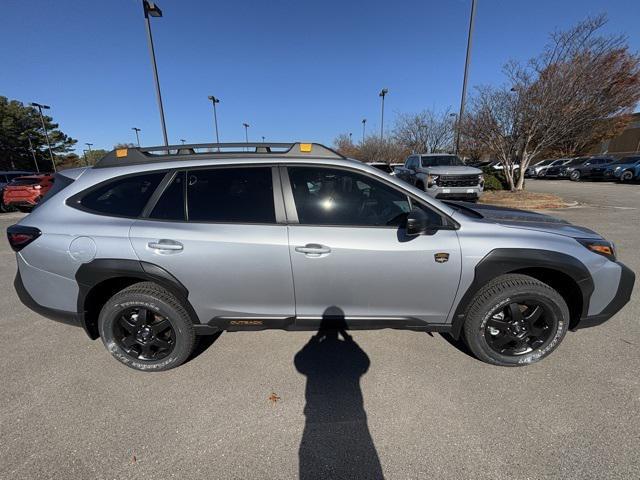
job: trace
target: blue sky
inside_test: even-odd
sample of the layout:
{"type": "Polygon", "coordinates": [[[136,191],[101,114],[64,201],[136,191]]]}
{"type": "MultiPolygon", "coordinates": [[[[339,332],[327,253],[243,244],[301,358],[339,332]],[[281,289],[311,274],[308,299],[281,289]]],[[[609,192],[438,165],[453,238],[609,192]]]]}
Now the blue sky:
{"type": "MultiPolygon", "coordinates": [[[[389,88],[386,104],[387,127],[398,112],[415,112],[425,108],[458,109],[462,79],[471,0],[319,1],[298,0],[242,1],[157,0],[165,17],[151,19],[170,142],[213,142],[212,108],[206,97],[212,94],[222,99],[218,109],[221,141],[244,141],[243,121],[250,124],[250,140],[260,141],[261,135],[272,141],[304,140],[331,143],[339,132],[352,132],[357,140],[361,135],[361,119],[368,118],[367,131],[379,131],[380,107],[378,93],[383,86],[389,88]]],[[[133,126],[140,127],[143,145],[159,145],[162,140],[140,0],[69,1],[3,0],[0,36],[0,94],[25,102],[36,101],[51,105],[53,115],[67,135],[109,150],[114,143],[135,141],[133,126]]],[[[527,59],[539,52],[553,29],[569,27],[590,14],[608,13],[607,33],[626,33],[633,50],[640,51],[640,3],[636,0],[478,0],[470,85],[502,83],[501,66],[509,59],[527,59]]]]}

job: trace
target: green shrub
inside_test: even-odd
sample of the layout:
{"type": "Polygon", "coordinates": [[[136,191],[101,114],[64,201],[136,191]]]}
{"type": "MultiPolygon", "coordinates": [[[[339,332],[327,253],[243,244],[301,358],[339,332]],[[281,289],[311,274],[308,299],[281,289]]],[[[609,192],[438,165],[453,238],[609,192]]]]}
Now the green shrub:
{"type": "Polygon", "coordinates": [[[500,181],[495,175],[491,174],[486,174],[485,172],[484,177],[484,191],[491,191],[502,190],[504,189],[503,185],[500,181]]]}

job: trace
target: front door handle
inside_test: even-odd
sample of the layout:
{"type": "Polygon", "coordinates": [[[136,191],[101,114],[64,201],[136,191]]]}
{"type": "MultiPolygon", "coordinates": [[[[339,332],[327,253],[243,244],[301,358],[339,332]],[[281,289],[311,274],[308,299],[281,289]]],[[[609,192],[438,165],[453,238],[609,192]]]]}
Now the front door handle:
{"type": "Polygon", "coordinates": [[[179,242],[172,240],[162,239],[156,242],[149,242],[147,246],[151,249],[156,250],[163,252],[177,252],[183,250],[183,245],[179,242]]]}
{"type": "Polygon", "coordinates": [[[332,251],[328,246],[317,244],[308,244],[304,246],[299,246],[295,247],[295,252],[302,253],[306,255],[319,255],[328,254],[332,251]]]}

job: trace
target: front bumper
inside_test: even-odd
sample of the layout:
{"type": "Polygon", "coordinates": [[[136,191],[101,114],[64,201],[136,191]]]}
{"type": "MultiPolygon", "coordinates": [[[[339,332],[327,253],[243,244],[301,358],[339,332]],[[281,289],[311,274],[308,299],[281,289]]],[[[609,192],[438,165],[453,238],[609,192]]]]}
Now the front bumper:
{"type": "Polygon", "coordinates": [[[478,186],[472,187],[445,187],[433,186],[426,189],[426,193],[435,198],[442,199],[478,199],[482,193],[482,189],[478,186]]]}
{"type": "Polygon", "coordinates": [[[635,275],[633,271],[620,262],[616,262],[621,268],[621,275],[617,290],[613,300],[598,314],[584,317],[571,329],[573,330],[591,327],[599,325],[607,321],[623,308],[630,300],[635,281],[635,275]]]}

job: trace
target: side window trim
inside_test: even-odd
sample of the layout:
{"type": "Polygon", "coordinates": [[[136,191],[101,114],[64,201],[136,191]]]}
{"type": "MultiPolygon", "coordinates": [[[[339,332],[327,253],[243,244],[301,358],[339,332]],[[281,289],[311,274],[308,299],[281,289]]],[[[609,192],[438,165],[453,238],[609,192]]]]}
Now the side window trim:
{"type": "Polygon", "coordinates": [[[178,173],[178,171],[168,171],[165,176],[156,189],[143,209],[139,217],[145,219],[149,218],[150,215],[162,195],[178,173]]]}
{"type": "Polygon", "coordinates": [[[299,224],[298,216],[294,198],[287,167],[282,165],[279,167],[282,192],[286,215],[286,222],[289,224],[299,224]]]}

